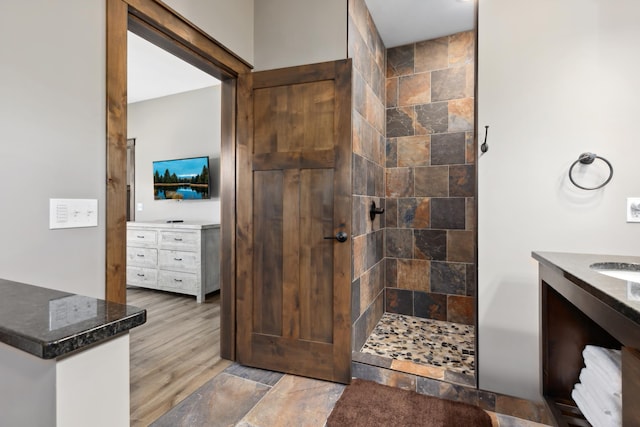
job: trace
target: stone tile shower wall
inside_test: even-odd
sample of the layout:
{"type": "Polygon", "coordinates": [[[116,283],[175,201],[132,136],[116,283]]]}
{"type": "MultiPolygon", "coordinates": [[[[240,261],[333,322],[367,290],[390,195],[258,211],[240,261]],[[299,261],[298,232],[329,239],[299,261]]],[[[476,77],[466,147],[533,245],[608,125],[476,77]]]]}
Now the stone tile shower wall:
{"type": "Polygon", "coordinates": [[[353,60],[353,100],[352,117],[353,129],[352,133],[353,155],[353,207],[352,236],[353,254],[352,277],[352,349],[359,350],[381,317],[384,311],[384,217],[378,216],[373,222],[369,218],[368,211],[372,202],[384,207],[385,145],[385,48],[363,0],[349,0],[348,37],[348,56],[353,60]]]}
{"type": "Polygon", "coordinates": [[[466,324],[475,324],[475,220],[474,207],[475,185],[474,120],[474,32],[470,31],[431,40],[388,49],[386,71],[386,234],[385,261],[386,311],[466,324]]]}

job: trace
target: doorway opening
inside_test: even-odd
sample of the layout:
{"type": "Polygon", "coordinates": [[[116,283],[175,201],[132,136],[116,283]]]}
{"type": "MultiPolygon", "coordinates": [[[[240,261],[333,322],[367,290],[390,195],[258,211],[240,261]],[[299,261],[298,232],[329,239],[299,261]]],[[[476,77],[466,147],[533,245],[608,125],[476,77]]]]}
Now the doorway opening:
{"type": "MultiPolygon", "coordinates": [[[[126,245],[127,203],[127,32],[130,31],[221,81],[220,142],[220,258],[209,262],[219,262],[221,292],[217,297],[219,301],[228,301],[220,304],[220,325],[219,356],[233,360],[235,356],[235,317],[233,301],[235,297],[235,124],[236,80],[239,74],[251,71],[251,66],[165,5],[152,0],[107,0],[107,137],[106,222],[106,284],[105,295],[108,302],[127,303],[126,279],[127,251],[126,245]]],[[[207,327],[213,331],[217,326],[211,322],[207,327]]],[[[201,344],[197,339],[190,345],[197,346],[201,344]]],[[[195,303],[191,297],[187,297],[189,303],[195,303]]]]}
{"type": "Polygon", "coordinates": [[[222,305],[221,322],[221,356],[231,360],[235,359],[235,315],[233,302],[235,297],[235,196],[236,80],[239,74],[251,71],[251,66],[164,4],[149,0],[132,1],[124,0],[107,0],[107,82],[106,86],[107,98],[106,233],[106,283],[105,296],[108,301],[126,303],[126,198],[127,72],[127,30],[132,32],[215,77],[221,81],[221,143],[220,164],[221,236],[220,281],[222,305]]]}
{"type": "Polygon", "coordinates": [[[219,188],[220,130],[220,81],[129,31],[128,36],[127,115],[128,145],[127,167],[128,191],[127,254],[127,303],[147,310],[147,323],[130,332],[130,421],[132,426],[147,426],[200,387],[225,366],[220,357],[219,238],[220,210],[219,188]],[[183,182],[177,187],[168,185],[156,186],[156,177],[165,175],[183,182]],[[136,155],[134,159],[131,142],[135,142],[136,155]]]}

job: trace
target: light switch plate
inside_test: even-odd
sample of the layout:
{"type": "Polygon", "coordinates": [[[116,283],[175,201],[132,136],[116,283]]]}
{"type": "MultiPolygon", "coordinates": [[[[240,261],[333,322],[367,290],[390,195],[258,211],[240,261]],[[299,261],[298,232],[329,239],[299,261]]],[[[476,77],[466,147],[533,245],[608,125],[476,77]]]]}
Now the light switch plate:
{"type": "Polygon", "coordinates": [[[627,222],[640,222],[640,197],[628,197],[627,200],[627,222]]]}
{"type": "Polygon", "coordinates": [[[56,229],[90,227],[97,227],[98,223],[98,203],[97,199],[50,199],[50,218],[49,229],[56,229]]]}

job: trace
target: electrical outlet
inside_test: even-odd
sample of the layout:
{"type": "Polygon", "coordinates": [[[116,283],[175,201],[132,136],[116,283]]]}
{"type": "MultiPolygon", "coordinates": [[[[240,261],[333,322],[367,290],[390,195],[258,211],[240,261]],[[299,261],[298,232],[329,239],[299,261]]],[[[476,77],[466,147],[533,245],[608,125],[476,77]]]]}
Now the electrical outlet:
{"type": "Polygon", "coordinates": [[[628,197],[627,200],[627,222],[640,222],[640,197],[628,197]]]}

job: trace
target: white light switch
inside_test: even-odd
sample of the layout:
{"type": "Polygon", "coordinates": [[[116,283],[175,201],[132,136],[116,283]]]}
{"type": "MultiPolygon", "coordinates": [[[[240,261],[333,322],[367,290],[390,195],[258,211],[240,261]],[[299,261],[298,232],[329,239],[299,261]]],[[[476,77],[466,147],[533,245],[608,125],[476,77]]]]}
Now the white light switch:
{"type": "Polygon", "coordinates": [[[98,224],[98,204],[97,199],[50,199],[50,220],[49,229],[73,228],[88,227],[96,227],[98,224]]]}

